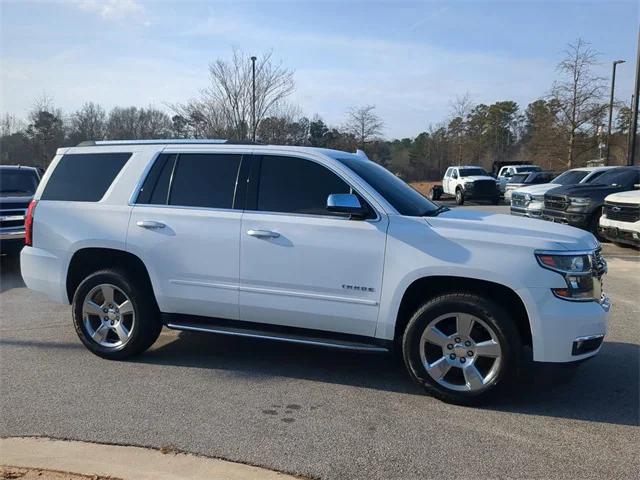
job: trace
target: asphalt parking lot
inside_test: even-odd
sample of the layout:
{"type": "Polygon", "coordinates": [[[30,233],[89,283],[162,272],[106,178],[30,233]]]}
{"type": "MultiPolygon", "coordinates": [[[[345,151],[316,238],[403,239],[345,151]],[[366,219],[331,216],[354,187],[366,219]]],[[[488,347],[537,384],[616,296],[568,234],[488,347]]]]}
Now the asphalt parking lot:
{"type": "MultiPolygon", "coordinates": [[[[111,443],[174,448],[323,479],[498,478],[633,478],[640,469],[639,391],[640,337],[640,253],[608,244],[603,248],[610,267],[605,286],[614,303],[609,334],[599,355],[579,367],[572,376],[558,369],[530,368],[523,380],[500,402],[484,408],[455,407],[425,396],[412,384],[399,362],[391,355],[351,353],[252,340],[164,331],[153,349],[132,361],[108,362],[90,354],[75,336],[68,306],[55,304],[23,286],[17,260],[2,258],[0,284],[0,436],[44,436],[111,443]]],[[[504,213],[506,206],[472,206],[468,207],[504,213]]]]}

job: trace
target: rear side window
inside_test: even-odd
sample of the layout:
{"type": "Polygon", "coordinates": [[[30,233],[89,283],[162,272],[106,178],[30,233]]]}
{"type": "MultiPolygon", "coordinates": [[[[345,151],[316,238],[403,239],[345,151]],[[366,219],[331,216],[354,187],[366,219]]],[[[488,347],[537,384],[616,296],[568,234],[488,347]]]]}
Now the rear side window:
{"type": "Polygon", "coordinates": [[[176,154],[162,154],[159,155],[147,176],[139,193],[136,203],[141,204],[158,204],[163,205],[167,203],[170,180],[176,158],[176,154]]]}
{"type": "Polygon", "coordinates": [[[171,205],[228,209],[233,208],[234,195],[239,168],[241,161],[241,155],[223,154],[179,154],[173,173],[168,203],[171,205]]]}
{"type": "Polygon", "coordinates": [[[113,181],[133,153],[126,153],[101,153],[79,154],[67,154],[62,157],[52,173],[42,194],[41,200],[55,200],[74,201],[97,202],[102,198],[113,181]]]}
{"type": "Polygon", "coordinates": [[[257,210],[262,211],[322,215],[338,215],[326,209],[327,199],[330,194],[351,193],[350,186],[327,168],[314,162],[298,158],[273,156],[264,156],[261,163],[257,206],[257,210]]]}

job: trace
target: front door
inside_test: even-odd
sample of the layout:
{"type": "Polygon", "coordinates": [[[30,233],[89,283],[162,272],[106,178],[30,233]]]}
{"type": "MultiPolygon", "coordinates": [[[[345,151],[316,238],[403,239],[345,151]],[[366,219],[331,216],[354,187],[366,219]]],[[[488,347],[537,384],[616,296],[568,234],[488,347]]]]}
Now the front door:
{"type": "Polygon", "coordinates": [[[352,188],[343,179],[323,165],[307,159],[282,156],[264,156],[255,162],[252,177],[259,186],[253,195],[248,194],[249,205],[243,216],[241,229],[240,284],[240,319],[248,321],[368,336],[375,334],[382,280],[387,224],[386,216],[377,214],[371,209],[371,219],[355,220],[328,212],[326,208],[327,197],[333,193],[350,193],[352,188]]]}
{"type": "Polygon", "coordinates": [[[160,309],[164,312],[233,319],[238,319],[239,239],[242,210],[233,208],[236,181],[242,155],[190,153],[175,155],[161,155],[150,172],[132,212],[128,230],[127,249],[140,257],[148,268],[160,309]]]}

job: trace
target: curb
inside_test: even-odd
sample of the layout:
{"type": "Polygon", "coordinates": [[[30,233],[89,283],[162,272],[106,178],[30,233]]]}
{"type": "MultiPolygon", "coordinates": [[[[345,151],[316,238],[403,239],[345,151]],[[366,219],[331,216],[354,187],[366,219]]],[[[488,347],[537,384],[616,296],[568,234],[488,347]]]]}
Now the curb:
{"type": "Polygon", "coordinates": [[[166,452],[138,447],[100,444],[76,441],[56,440],[44,438],[10,437],[0,439],[0,464],[15,467],[31,468],[64,472],[72,472],[80,475],[113,477],[124,480],[179,480],[183,479],[198,480],[299,480],[301,477],[284,474],[270,470],[238,463],[183,453],[166,452]]]}

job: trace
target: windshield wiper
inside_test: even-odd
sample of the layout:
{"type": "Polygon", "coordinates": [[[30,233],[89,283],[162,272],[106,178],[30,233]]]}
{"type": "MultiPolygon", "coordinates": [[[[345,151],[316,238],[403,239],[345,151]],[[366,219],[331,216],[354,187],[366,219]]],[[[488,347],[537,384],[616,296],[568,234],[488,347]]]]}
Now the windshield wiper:
{"type": "Polygon", "coordinates": [[[420,216],[435,216],[439,215],[439,214],[450,210],[449,207],[443,206],[445,205],[441,205],[437,207],[437,209],[426,212],[422,215],[420,216]]]}

